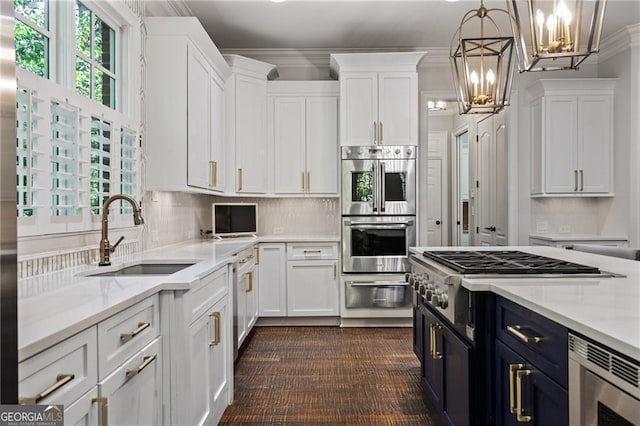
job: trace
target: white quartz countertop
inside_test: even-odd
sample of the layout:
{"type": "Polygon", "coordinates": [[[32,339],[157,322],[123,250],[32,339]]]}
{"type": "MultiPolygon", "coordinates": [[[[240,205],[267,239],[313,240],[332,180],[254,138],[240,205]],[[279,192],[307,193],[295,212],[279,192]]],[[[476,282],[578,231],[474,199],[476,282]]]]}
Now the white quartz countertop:
{"type": "Polygon", "coordinates": [[[597,267],[602,271],[623,275],[625,277],[591,278],[464,278],[461,285],[471,291],[490,291],[538,313],[636,360],[640,360],[640,262],[552,247],[540,246],[525,246],[521,247],[420,247],[412,248],[411,252],[419,254],[426,250],[517,250],[591,266],[597,267]]]}
{"type": "Polygon", "coordinates": [[[612,235],[581,234],[561,234],[530,234],[530,238],[540,239],[541,240],[553,242],[564,241],[611,241],[628,242],[628,236],[612,235]]]}
{"type": "Polygon", "coordinates": [[[125,261],[115,262],[109,267],[99,267],[94,264],[19,280],[18,315],[18,356],[21,361],[57,343],[162,290],[186,290],[201,277],[233,261],[234,255],[256,243],[257,239],[246,238],[229,242],[198,241],[147,251],[139,255],[128,257],[125,261]],[[162,276],[128,276],[90,277],[81,275],[94,271],[104,272],[141,261],[152,261],[158,263],[194,263],[194,265],[170,275],[162,276]]]}
{"type": "Polygon", "coordinates": [[[128,257],[121,261],[113,261],[110,267],[99,267],[95,264],[82,266],[57,272],[21,279],[18,286],[18,356],[21,361],[69,337],[162,290],[186,290],[201,277],[235,260],[234,255],[258,242],[339,242],[339,236],[289,235],[232,238],[221,240],[210,239],[193,241],[146,251],[138,255],[128,257]],[[193,263],[193,265],[170,275],[91,277],[83,275],[93,272],[105,272],[140,262],[149,263],[193,263]]]}

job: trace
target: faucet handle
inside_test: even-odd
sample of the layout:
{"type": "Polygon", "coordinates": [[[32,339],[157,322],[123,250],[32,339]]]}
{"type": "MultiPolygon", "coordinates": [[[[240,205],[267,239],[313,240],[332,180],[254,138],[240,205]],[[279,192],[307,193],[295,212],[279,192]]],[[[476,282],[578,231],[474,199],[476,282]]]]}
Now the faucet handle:
{"type": "Polygon", "coordinates": [[[116,248],[125,238],[124,236],[121,236],[117,241],[115,244],[110,247],[110,252],[114,252],[116,248]]]}

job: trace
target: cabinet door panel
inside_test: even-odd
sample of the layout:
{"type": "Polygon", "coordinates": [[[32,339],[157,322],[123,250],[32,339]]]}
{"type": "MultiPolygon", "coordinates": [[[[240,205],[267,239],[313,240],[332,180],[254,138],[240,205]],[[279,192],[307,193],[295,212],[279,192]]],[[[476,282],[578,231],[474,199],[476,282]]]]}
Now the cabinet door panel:
{"type": "Polygon", "coordinates": [[[209,350],[209,355],[208,364],[211,372],[210,381],[210,391],[212,407],[212,416],[210,419],[210,424],[217,424],[221,417],[229,402],[229,384],[228,379],[234,374],[230,371],[231,361],[231,337],[229,333],[230,327],[230,322],[228,299],[225,298],[212,307],[212,312],[219,316],[210,317],[210,325],[213,329],[214,334],[218,343],[210,346],[208,342],[204,342],[209,350]]]}
{"type": "Polygon", "coordinates": [[[338,316],[338,294],[337,261],[289,261],[287,273],[288,316],[338,316]]]}
{"type": "Polygon", "coordinates": [[[610,96],[578,96],[578,128],[579,152],[578,152],[580,168],[582,172],[579,190],[585,193],[606,193],[611,191],[611,142],[611,116],[610,96]]]}
{"type": "Polygon", "coordinates": [[[494,196],[494,218],[493,222],[494,230],[494,245],[499,246],[504,246],[508,245],[508,162],[508,141],[507,128],[505,124],[505,111],[493,116],[494,128],[494,167],[495,171],[494,196]]]}
{"type": "Polygon", "coordinates": [[[445,415],[451,423],[457,426],[462,426],[469,425],[471,421],[470,414],[470,408],[469,391],[471,347],[447,328],[444,327],[437,332],[438,342],[438,350],[442,347],[443,356],[442,360],[443,366],[444,411],[445,415]]]}
{"type": "Polygon", "coordinates": [[[247,290],[249,287],[249,273],[243,273],[238,276],[237,285],[237,306],[236,304],[237,311],[235,315],[237,319],[237,346],[239,349],[246,336],[248,329],[247,290]]]}
{"type": "Polygon", "coordinates": [[[261,290],[258,294],[259,300],[259,316],[264,317],[272,316],[279,317],[283,317],[287,315],[286,302],[286,256],[284,243],[276,243],[272,244],[260,244],[259,264],[258,268],[260,276],[260,282],[261,290]]]}
{"type": "Polygon", "coordinates": [[[189,185],[208,189],[210,181],[210,122],[211,118],[210,97],[210,77],[208,65],[203,56],[194,48],[190,48],[187,67],[187,100],[188,104],[187,123],[188,140],[187,153],[188,158],[187,181],[189,185]]]}
{"type": "Polygon", "coordinates": [[[544,110],[545,130],[545,182],[546,192],[555,193],[574,193],[577,186],[576,173],[578,169],[577,158],[577,100],[575,96],[550,96],[545,99],[544,110]]]}
{"type": "Polygon", "coordinates": [[[305,158],[305,97],[278,97],[273,100],[273,117],[274,157],[275,193],[305,193],[305,178],[304,174],[306,169],[305,158]]]}
{"type": "Polygon", "coordinates": [[[378,120],[378,92],[377,73],[344,73],[340,75],[340,113],[341,121],[340,141],[341,145],[371,145],[375,143],[374,126],[378,120]]]}
{"type": "Polygon", "coordinates": [[[266,118],[267,114],[266,103],[266,81],[237,74],[236,79],[235,131],[236,135],[236,169],[242,170],[240,178],[240,172],[236,170],[237,192],[250,193],[266,193],[267,185],[267,139],[266,118]]]}
{"type": "Polygon", "coordinates": [[[380,72],[378,79],[378,86],[379,90],[378,99],[379,121],[381,125],[379,140],[383,145],[418,145],[418,97],[417,74],[409,72],[380,72]]]}
{"type": "Polygon", "coordinates": [[[65,407],[64,414],[64,421],[65,425],[80,426],[89,426],[99,424],[98,404],[92,401],[98,396],[97,386],[85,394],[79,399],[69,406],[65,407]]]}
{"type": "Polygon", "coordinates": [[[213,340],[213,330],[209,314],[205,312],[202,316],[189,326],[188,332],[189,356],[189,374],[187,388],[190,394],[188,399],[187,420],[188,424],[201,424],[212,414],[212,400],[209,382],[212,375],[212,366],[210,362],[210,355],[209,342],[213,340]]]}
{"type": "Polygon", "coordinates": [[[225,176],[225,136],[225,104],[224,85],[213,78],[211,80],[211,123],[211,161],[215,161],[215,166],[210,167],[210,173],[215,173],[210,179],[211,190],[224,191],[226,183],[225,176]]]}
{"type": "Polygon", "coordinates": [[[476,224],[479,228],[479,239],[480,245],[494,245],[493,231],[491,231],[493,224],[493,212],[495,208],[495,195],[493,187],[494,183],[494,159],[493,120],[491,116],[478,124],[478,141],[477,145],[478,165],[478,171],[477,206],[477,220],[476,224]]]}
{"type": "Polygon", "coordinates": [[[338,148],[337,97],[311,97],[306,100],[306,162],[308,174],[307,191],[311,193],[334,194],[338,192],[338,148]]]}
{"type": "Polygon", "coordinates": [[[421,373],[423,389],[423,397],[429,400],[430,404],[440,411],[443,409],[443,379],[442,360],[434,359],[431,349],[434,349],[433,332],[432,326],[438,323],[438,319],[424,306],[421,306],[422,320],[423,342],[422,369],[421,373]]]}

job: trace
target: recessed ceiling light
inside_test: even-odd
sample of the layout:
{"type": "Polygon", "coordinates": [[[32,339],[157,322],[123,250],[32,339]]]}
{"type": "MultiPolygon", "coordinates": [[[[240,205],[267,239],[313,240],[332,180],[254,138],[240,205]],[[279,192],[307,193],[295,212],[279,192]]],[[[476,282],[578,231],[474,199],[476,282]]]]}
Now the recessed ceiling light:
{"type": "Polygon", "coordinates": [[[278,3],[284,2],[286,0],[270,0],[271,2],[278,3]]]}
{"type": "Polygon", "coordinates": [[[447,2],[456,2],[460,0],[458,0],[444,0],[447,2]]]}

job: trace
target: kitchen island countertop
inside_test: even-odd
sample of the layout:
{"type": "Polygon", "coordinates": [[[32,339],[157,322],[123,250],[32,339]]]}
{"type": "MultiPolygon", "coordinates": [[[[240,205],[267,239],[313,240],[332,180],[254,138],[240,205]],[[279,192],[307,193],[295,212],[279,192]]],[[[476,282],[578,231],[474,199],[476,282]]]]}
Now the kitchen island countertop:
{"type": "Polygon", "coordinates": [[[597,267],[602,271],[611,272],[622,276],[601,278],[468,278],[462,280],[462,286],[471,291],[489,291],[519,304],[640,362],[640,262],[546,246],[523,246],[519,247],[416,247],[411,249],[412,253],[420,254],[426,250],[517,250],[577,263],[597,267]]]}

